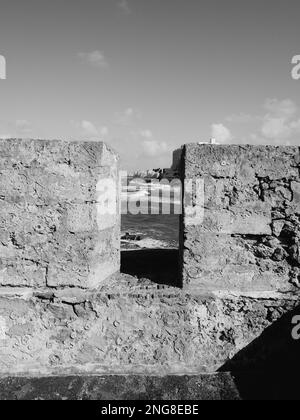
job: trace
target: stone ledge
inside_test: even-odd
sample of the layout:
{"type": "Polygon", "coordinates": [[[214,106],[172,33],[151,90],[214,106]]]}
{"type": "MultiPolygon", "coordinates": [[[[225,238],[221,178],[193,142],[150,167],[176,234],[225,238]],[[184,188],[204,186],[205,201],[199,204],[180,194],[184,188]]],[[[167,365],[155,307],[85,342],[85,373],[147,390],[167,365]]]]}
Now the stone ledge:
{"type": "Polygon", "coordinates": [[[253,365],[260,369],[267,363],[277,365],[279,359],[288,362],[292,353],[298,352],[298,342],[291,339],[292,317],[300,313],[298,299],[285,296],[264,298],[232,296],[226,298],[202,294],[197,296],[174,288],[166,290],[140,289],[137,284],[133,289],[120,286],[114,292],[111,288],[88,295],[82,291],[68,290],[69,295],[63,295],[64,291],[54,291],[23,299],[10,296],[0,297],[0,371],[2,375],[87,375],[92,372],[99,375],[133,375],[137,374],[158,375],[196,375],[216,372],[219,368],[223,371],[241,370],[253,365]]]}
{"type": "Polygon", "coordinates": [[[239,394],[234,383],[233,377],[229,374],[222,374],[202,376],[170,376],[162,377],[140,376],[106,376],[38,377],[33,378],[23,377],[9,377],[0,379],[0,400],[118,400],[144,400],[148,401],[155,400],[239,400],[239,394]]]}
{"type": "Polygon", "coordinates": [[[0,377],[0,400],[94,400],[98,401],[109,400],[142,400],[150,402],[155,400],[168,401],[178,401],[231,400],[300,400],[298,382],[299,370],[286,372],[280,371],[264,371],[225,373],[220,373],[212,375],[182,376],[168,376],[162,377],[142,375],[138,376],[129,375],[101,376],[67,376],[45,377],[0,377]]]}

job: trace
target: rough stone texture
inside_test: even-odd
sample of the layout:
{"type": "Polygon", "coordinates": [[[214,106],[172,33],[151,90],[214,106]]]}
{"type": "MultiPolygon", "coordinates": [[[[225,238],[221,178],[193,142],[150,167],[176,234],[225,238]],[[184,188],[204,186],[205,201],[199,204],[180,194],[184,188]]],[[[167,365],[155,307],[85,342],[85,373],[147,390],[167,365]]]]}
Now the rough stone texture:
{"type": "MultiPolygon", "coordinates": [[[[204,222],[195,226],[194,211],[186,211],[181,227],[183,242],[179,260],[183,259],[184,279],[183,289],[164,285],[161,276],[153,275],[143,278],[145,265],[139,252],[139,264],[133,264],[134,255],[124,264],[127,274],[112,274],[119,268],[119,216],[100,215],[99,205],[103,199],[105,180],[110,179],[117,193],[117,157],[101,143],[73,143],[11,140],[0,142],[0,370],[0,375],[158,375],[193,375],[223,371],[253,371],[267,368],[272,372],[278,369],[292,370],[299,354],[299,341],[293,341],[291,335],[293,315],[300,313],[299,304],[300,245],[299,216],[300,185],[297,148],[232,147],[187,145],[183,151],[184,177],[194,180],[204,178],[205,198],[204,222]]],[[[174,254],[155,254],[147,260],[155,270],[160,268],[161,261],[175,265],[174,254]]],[[[178,285],[177,278],[164,280],[170,285],[178,285]]],[[[238,374],[234,378],[244,390],[243,380],[238,374]]],[[[21,384],[20,398],[26,390],[21,384]]]]}
{"type": "MultiPolygon", "coordinates": [[[[98,401],[95,410],[99,413],[102,400],[106,408],[108,400],[113,408],[113,401],[124,401],[121,406],[135,406],[135,403],[125,401],[140,401],[138,409],[142,409],[143,400],[145,405],[151,403],[156,404],[163,400],[165,405],[177,400],[181,405],[184,401],[231,400],[290,400],[300,401],[298,381],[300,369],[293,369],[288,371],[272,371],[221,373],[206,375],[189,376],[175,375],[162,377],[158,376],[134,375],[77,376],[31,377],[10,377],[0,378],[0,400],[91,400],[98,401]]],[[[75,407],[74,414],[78,415],[78,406],[75,407]]],[[[143,413],[138,413],[135,417],[144,416],[143,413]]],[[[72,410],[68,414],[73,415],[72,410]]]]}
{"type": "Polygon", "coordinates": [[[204,217],[200,221],[195,216],[197,206],[195,194],[186,194],[185,198],[182,237],[182,249],[183,257],[182,266],[184,287],[206,290],[219,290],[241,292],[299,292],[300,258],[300,234],[299,227],[300,203],[299,147],[247,146],[229,146],[189,144],[184,147],[182,173],[186,183],[190,180],[195,181],[204,180],[204,202],[199,201],[198,207],[204,209],[204,217]]]}
{"type": "Polygon", "coordinates": [[[104,279],[118,270],[120,261],[119,252],[119,234],[120,224],[118,212],[118,157],[102,143],[29,140],[0,140],[0,286],[23,287],[66,287],[95,288],[104,279]],[[115,215],[102,215],[99,211],[103,192],[102,183],[108,179],[116,186],[113,191],[117,210],[115,215]]]}
{"type": "Polygon", "coordinates": [[[298,298],[256,298],[247,296],[207,295],[190,294],[175,288],[159,286],[124,275],[109,279],[98,291],[91,293],[76,289],[38,291],[31,295],[21,290],[7,290],[0,299],[0,373],[5,374],[39,374],[62,375],[71,374],[148,374],[155,375],[208,373],[223,368],[228,371],[246,369],[256,364],[259,369],[291,343],[291,317],[297,309],[298,298]],[[240,358],[236,356],[261,335],[261,343],[240,358]],[[263,332],[271,327],[271,331],[264,337],[263,332]]]}
{"type": "MultiPolygon", "coordinates": [[[[176,401],[193,400],[197,401],[206,400],[239,400],[240,396],[234,382],[234,378],[229,374],[222,374],[213,375],[191,376],[170,376],[164,377],[138,376],[94,376],[27,378],[6,378],[0,379],[0,400],[93,400],[97,401],[108,400],[133,400],[154,401],[159,400],[176,401]]],[[[97,405],[98,413],[101,405],[97,405]]]]}

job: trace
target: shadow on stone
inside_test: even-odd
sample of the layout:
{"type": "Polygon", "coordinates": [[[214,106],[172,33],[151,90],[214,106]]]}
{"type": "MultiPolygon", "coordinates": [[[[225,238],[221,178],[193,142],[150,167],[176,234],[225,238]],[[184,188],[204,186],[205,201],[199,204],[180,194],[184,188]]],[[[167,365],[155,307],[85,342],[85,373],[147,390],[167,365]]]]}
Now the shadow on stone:
{"type": "Polygon", "coordinates": [[[148,250],[123,251],[121,254],[121,272],[141,279],[147,279],[157,284],[177,287],[181,286],[179,271],[179,251],[175,249],[154,249],[148,250]]]}
{"type": "Polygon", "coordinates": [[[232,372],[237,389],[242,399],[247,400],[300,400],[299,384],[300,370],[300,341],[292,339],[292,331],[293,327],[292,322],[293,317],[300,314],[300,305],[296,309],[286,314],[281,318],[265,330],[260,337],[255,340],[249,345],[238,353],[219,370],[222,372],[232,372]]]}
{"type": "Polygon", "coordinates": [[[170,401],[181,400],[238,400],[239,396],[235,388],[231,375],[222,373],[214,375],[184,376],[175,376],[155,377],[143,375],[136,376],[132,375],[104,376],[67,376],[32,378],[28,377],[0,378],[0,400],[94,400],[99,401],[124,400],[139,400],[148,401],[163,400],[170,401]]]}

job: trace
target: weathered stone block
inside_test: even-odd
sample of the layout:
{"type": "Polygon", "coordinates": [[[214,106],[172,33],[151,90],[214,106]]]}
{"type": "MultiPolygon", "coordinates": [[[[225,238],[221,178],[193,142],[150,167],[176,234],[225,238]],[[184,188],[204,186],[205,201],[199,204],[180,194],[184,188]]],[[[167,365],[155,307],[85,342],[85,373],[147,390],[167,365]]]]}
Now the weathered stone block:
{"type": "MultiPolygon", "coordinates": [[[[223,210],[219,211],[204,209],[204,215],[202,223],[197,226],[191,223],[194,227],[198,227],[198,230],[204,232],[229,234],[228,235],[234,234],[247,235],[250,231],[252,235],[271,235],[271,214],[252,212],[248,212],[240,210],[237,214],[235,211],[223,210]]],[[[186,223],[190,224],[187,216],[186,223]]]]}
{"type": "MultiPolygon", "coordinates": [[[[18,286],[29,287],[46,287],[46,280],[47,270],[46,266],[37,262],[33,261],[28,261],[20,259],[16,261],[11,259],[1,258],[0,261],[0,286],[5,286],[14,287],[18,286]]],[[[1,289],[0,292],[1,295],[1,289]]]]}
{"type": "Polygon", "coordinates": [[[224,291],[229,290],[237,293],[254,292],[271,292],[275,290],[282,292],[293,291],[293,287],[290,283],[290,266],[287,260],[287,253],[279,259],[279,252],[280,246],[276,244],[268,244],[268,246],[261,243],[259,238],[252,237],[247,239],[241,236],[234,236],[223,234],[195,233],[189,227],[185,244],[183,274],[184,285],[193,289],[201,290],[202,292],[209,291],[224,291]]]}
{"type": "Polygon", "coordinates": [[[300,189],[299,164],[299,149],[294,147],[199,145],[190,143],[183,148],[181,170],[185,183],[183,225],[181,241],[183,284],[190,287],[211,290],[222,290],[267,292],[294,290],[295,267],[299,265],[297,257],[299,233],[295,227],[298,223],[300,189]],[[196,184],[201,185],[200,180],[204,186],[192,194],[186,186],[196,184]]]}
{"type": "Polygon", "coordinates": [[[210,145],[186,144],[184,151],[184,163],[185,177],[190,178],[208,175],[214,178],[235,178],[249,182],[253,182],[257,179],[269,177],[272,180],[287,178],[295,180],[299,178],[298,164],[299,164],[299,147],[261,146],[239,145],[210,145]]]}
{"type": "Polygon", "coordinates": [[[0,298],[0,374],[27,374],[34,375],[81,374],[85,373],[100,374],[195,374],[215,371],[225,366],[231,358],[231,370],[237,366],[243,369],[260,362],[264,365],[272,354],[278,354],[290,336],[290,320],[292,315],[287,314],[297,308],[297,300],[285,297],[281,299],[224,295],[219,297],[207,294],[200,295],[171,288],[159,291],[149,285],[145,288],[133,278],[115,278],[115,283],[106,284],[104,290],[89,294],[76,290],[53,290],[51,295],[47,293],[20,299],[13,296],[0,298]],[[274,322],[275,333],[268,336],[258,348],[250,351],[236,361],[235,357],[262,334],[274,322]],[[286,313],[289,318],[281,325],[281,317],[286,313]]]}
{"type": "Polygon", "coordinates": [[[116,238],[116,233],[120,228],[120,219],[118,205],[118,156],[102,143],[97,143],[27,140],[0,140],[0,248],[1,252],[0,259],[1,264],[0,285],[43,287],[75,286],[85,288],[96,287],[109,275],[119,270],[119,242],[116,238]],[[115,205],[113,209],[114,213],[107,216],[104,204],[106,198],[98,195],[102,185],[114,187],[109,189],[110,199],[115,205]],[[109,217],[109,223],[102,221],[109,217]]]}

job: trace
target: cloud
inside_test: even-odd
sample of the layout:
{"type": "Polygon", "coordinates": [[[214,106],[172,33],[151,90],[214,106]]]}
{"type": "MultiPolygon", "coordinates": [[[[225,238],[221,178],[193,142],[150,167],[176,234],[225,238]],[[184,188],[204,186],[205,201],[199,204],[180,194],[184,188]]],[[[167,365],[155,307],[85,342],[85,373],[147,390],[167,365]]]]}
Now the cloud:
{"type": "Polygon", "coordinates": [[[282,139],[286,139],[291,136],[290,135],[290,128],[286,123],[285,119],[283,118],[269,118],[269,117],[265,119],[265,120],[261,130],[262,131],[262,135],[268,139],[272,139],[277,140],[280,136],[282,139]]]}
{"type": "Polygon", "coordinates": [[[81,136],[86,137],[91,140],[98,140],[100,136],[101,137],[107,137],[109,133],[109,129],[105,126],[97,127],[90,121],[86,120],[79,121],[81,122],[71,120],[71,125],[79,132],[81,136]]]}
{"type": "Polygon", "coordinates": [[[12,138],[15,137],[10,134],[0,134],[0,139],[3,140],[12,138]]]}
{"type": "Polygon", "coordinates": [[[144,140],[142,146],[143,144],[143,151],[145,155],[151,157],[155,157],[160,156],[169,152],[169,148],[166,142],[159,142],[155,140],[144,140]]]}
{"type": "Polygon", "coordinates": [[[139,111],[136,110],[131,107],[128,107],[128,108],[121,112],[117,113],[115,119],[115,123],[118,125],[128,126],[132,125],[135,121],[140,119],[140,115],[139,111]]]}
{"type": "Polygon", "coordinates": [[[83,133],[89,136],[96,136],[98,135],[98,131],[94,124],[89,121],[85,120],[84,119],[81,123],[81,128],[83,133]]]}
{"type": "Polygon", "coordinates": [[[147,139],[151,139],[153,136],[153,135],[152,131],[147,129],[148,130],[142,130],[141,133],[140,133],[143,138],[147,139]]]}
{"type": "Polygon", "coordinates": [[[294,116],[297,112],[297,106],[293,101],[289,99],[281,100],[281,101],[277,99],[267,99],[264,105],[264,109],[270,114],[275,117],[286,117],[286,118],[294,116]]]}
{"type": "Polygon", "coordinates": [[[18,131],[22,133],[31,133],[32,131],[32,126],[30,122],[26,120],[16,120],[15,125],[18,131]]]}
{"type": "Polygon", "coordinates": [[[287,140],[292,139],[292,137],[300,134],[300,116],[297,116],[298,110],[297,106],[292,100],[288,99],[280,101],[276,99],[268,99],[265,103],[264,108],[267,112],[263,119],[263,123],[261,128],[261,132],[264,137],[269,140],[272,140],[276,142],[283,140],[287,140]]]}
{"type": "Polygon", "coordinates": [[[128,0],[120,0],[117,4],[118,7],[124,14],[129,15],[132,13],[128,0]]]}
{"type": "Polygon", "coordinates": [[[108,127],[104,126],[100,128],[100,135],[104,137],[108,136],[109,132],[109,131],[108,127]]]}
{"type": "Polygon", "coordinates": [[[124,111],[124,115],[127,117],[132,117],[134,114],[134,110],[132,108],[128,108],[124,111]]]}
{"type": "Polygon", "coordinates": [[[212,137],[214,137],[221,143],[229,143],[254,144],[287,145],[291,144],[298,145],[300,141],[300,113],[297,105],[292,99],[285,99],[281,100],[276,98],[270,99],[265,100],[263,107],[263,113],[260,115],[252,115],[244,113],[234,114],[225,119],[227,127],[222,124],[213,124],[212,129],[212,137]],[[232,134],[233,130],[232,125],[234,125],[234,137],[232,134]]]}
{"type": "Polygon", "coordinates": [[[229,129],[224,125],[220,123],[221,124],[212,124],[211,129],[211,137],[215,139],[219,143],[227,143],[231,141],[232,139],[232,135],[229,129]]]}
{"type": "Polygon", "coordinates": [[[4,133],[0,135],[1,140],[2,139],[9,138],[28,137],[32,137],[32,134],[33,130],[32,125],[28,120],[22,119],[18,119],[14,121],[8,121],[4,122],[2,127],[1,128],[1,132],[4,133]]]}
{"type": "Polygon", "coordinates": [[[161,156],[169,152],[171,150],[166,142],[160,142],[154,139],[153,138],[153,134],[151,130],[147,129],[140,131],[140,135],[143,141],[142,143],[143,151],[144,155],[150,157],[156,157],[161,156]]]}
{"type": "Polygon", "coordinates": [[[96,50],[91,52],[86,53],[82,52],[78,53],[78,57],[87,62],[91,65],[98,68],[107,68],[108,66],[108,62],[103,52],[99,51],[100,50],[96,50]]]}
{"type": "Polygon", "coordinates": [[[231,123],[241,124],[245,124],[250,123],[258,119],[260,117],[253,116],[249,114],[243,113],[239,113],[237,114],[233,114],[225,118],[225,121],[231,123]]]}

